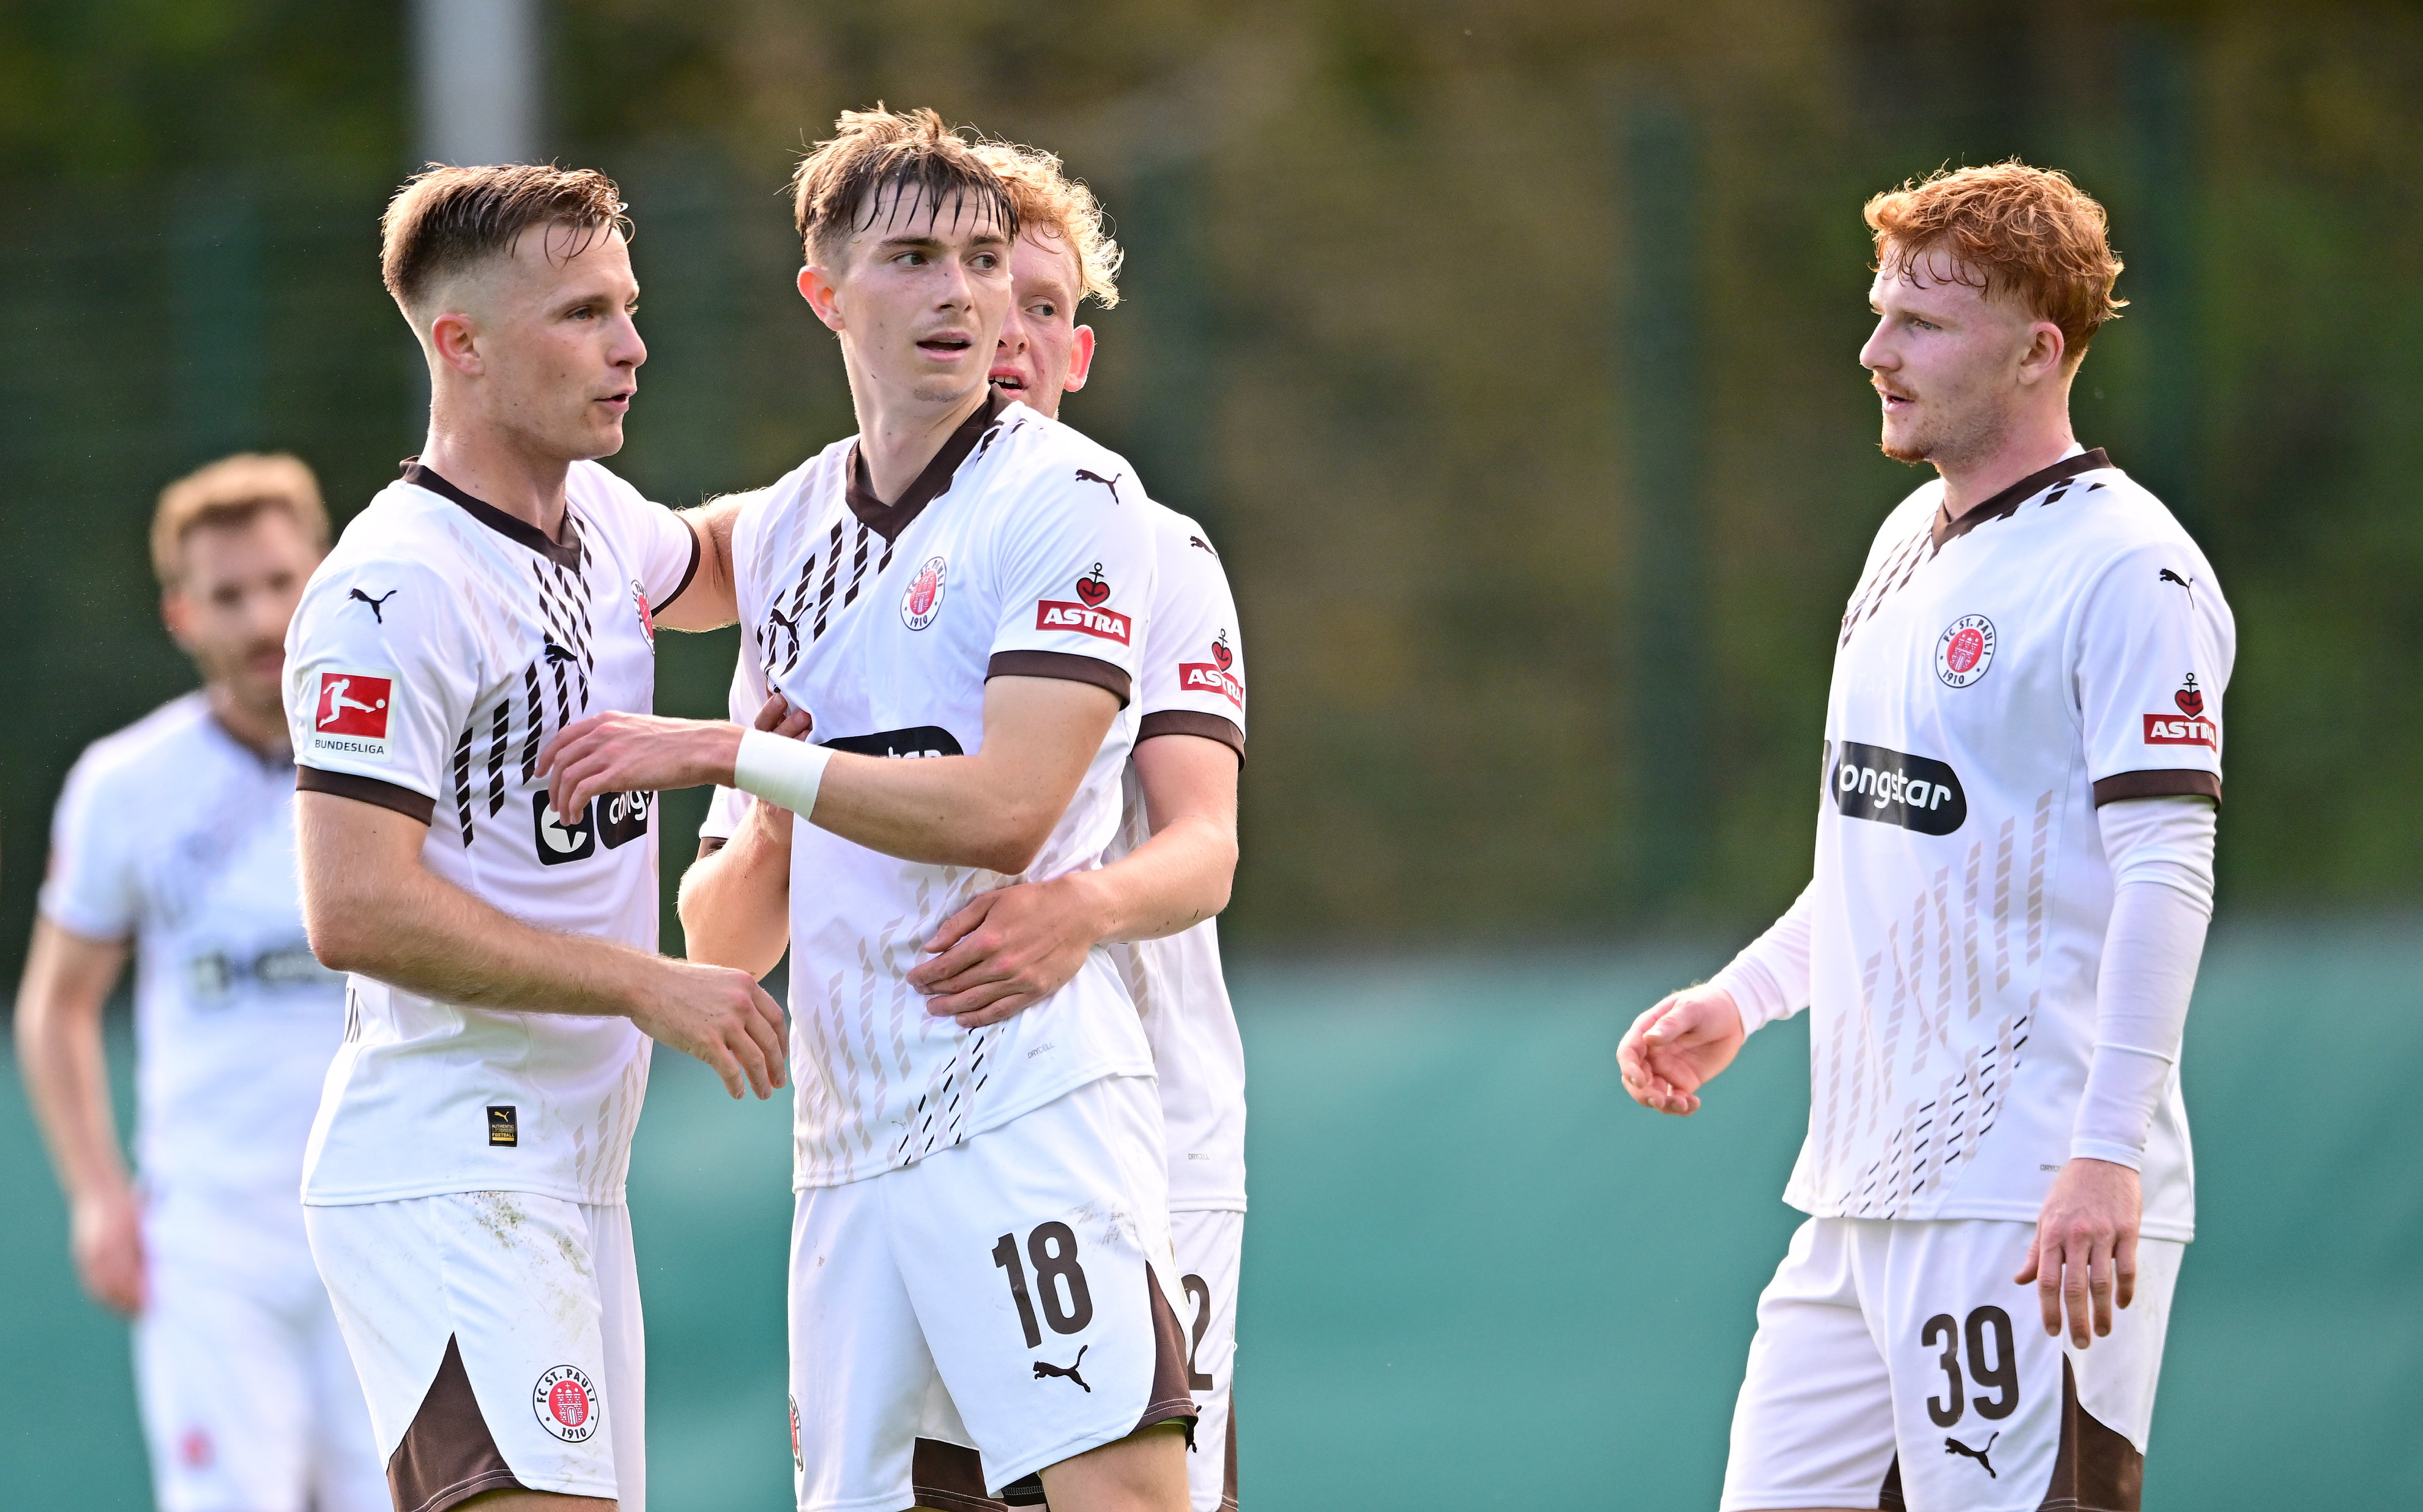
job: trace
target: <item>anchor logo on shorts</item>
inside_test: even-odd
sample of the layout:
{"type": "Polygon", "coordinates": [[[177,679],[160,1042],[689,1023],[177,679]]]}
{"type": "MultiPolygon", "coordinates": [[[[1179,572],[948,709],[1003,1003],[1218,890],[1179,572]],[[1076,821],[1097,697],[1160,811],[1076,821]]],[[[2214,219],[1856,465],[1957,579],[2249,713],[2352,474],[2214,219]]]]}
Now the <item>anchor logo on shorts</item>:
{"type": "Polygon", "coordinates": [[[1958,1440],[1946,1437],[1944,1453],[1971,1457],[1978,1461],[1991,1478],[1999,1479],[1987,1456],[1994,1443],[1999,1437],[1999,1432],[1990,1435],[1987,1445],[1980,1448],[1972,1449],[1958,1440]]]}
{"type": "Polygon", "coordinates": [[[1079,1372],[1079,1367],[1090,1345],[1082,1346],[1077,1359],[1068,1367],[1060,1367],[1039,1360],[1033,1362],[1033,1379],[1039,1380],[1056,1377],[1069,1378],[1089,1395],[1091,1387],[1085,1383],[1079,1372]]]}

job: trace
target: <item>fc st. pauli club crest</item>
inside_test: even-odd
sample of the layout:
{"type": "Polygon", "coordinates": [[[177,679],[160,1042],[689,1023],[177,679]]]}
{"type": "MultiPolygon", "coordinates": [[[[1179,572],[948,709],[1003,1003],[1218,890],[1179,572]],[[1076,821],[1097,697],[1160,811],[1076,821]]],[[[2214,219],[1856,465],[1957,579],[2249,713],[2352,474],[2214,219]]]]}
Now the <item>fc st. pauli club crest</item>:
{"type": "Polygon", "coordinates": [[[654,627],[652,608],[641,585],[636,579],[630,583],[633,599],[643,633],[652,650],[654,646],[654,627]]]}
{"type": "Polygon", "coordinates": [[[1940,635],[1935,651],[1935,671],[1940,681],[1953,689],[1963,689],[1981,679],[1988,672],[1997,645],[1997,633],[1991,621],[1985,616],[1971,614],[1955,619],[1940,635]]]}
{"type": "Polygon", "coordinates": [[[566,1364],[550,1368],[540,1376],[533,1391],[533,1410],[542,1427],[559,1440],[569,1443],[584,1442],[595,1434],[599,1421],[599,1405],[593,1382],[579,1368],[566,1364]]]}
{"type": "Polygon", "coordinates": [[[927,559],[916,571],[904,593],[900,611],[903,624],[912,631],[926,629],[939,614],[944,599],[946,570],[946,559],[939,555],[927,559]]]}

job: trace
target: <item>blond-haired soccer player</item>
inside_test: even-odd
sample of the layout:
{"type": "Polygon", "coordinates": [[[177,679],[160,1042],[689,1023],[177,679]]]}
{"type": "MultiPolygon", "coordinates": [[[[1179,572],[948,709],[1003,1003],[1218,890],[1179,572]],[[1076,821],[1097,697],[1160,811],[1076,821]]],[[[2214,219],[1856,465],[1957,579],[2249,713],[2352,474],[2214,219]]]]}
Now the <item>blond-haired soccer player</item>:
{"type": "Polygon", "coordinates": [[[204,684],[89,748],[72,770],[57,807],[50,863],[17,1008],[21,1068],[71,1207],[74,1262],[88,1293],[135,1321],[136,1377],[157,1503],[166,1512],[370,1512],[388,1500],[358,1387],[309,1249],[296,1193],[312,1111],[345,1021],[342,983],[309,954],[293,871],[294,775],[280,699],[284,635],[307,580],[327,547],[328,523],[312,472],[292,455],[239,454],[207,466],[162,493],[150,533],[164,620],[204,684]],[[136,960],[137,1186],[119,1155],[104,1070],[100,1014],[132,951],[136,960]]]}
{"type": "Polygon", "coordinates": [[[2211,904],[2223,698],[2234,655],[2233,619],[2205,556],[2159,501],[2072,436],[2067,396],[2119,273],[2100,207],[2062,175],[2012,163],[1944,173],[1870,200],[1877,323],[1860,357],[1882,403],[1885,453],[1939,471],[1885,520],[1842,620],[1829,701],[1813,880],[1791,909],[1711,982],[1671,995],[1639,1017],[1619,1050],[1626,1089],[1648,1107],[1688,1115],[1751,1029],[1812,1007],[1812,1122],[1785,1199],[1810,1215],[1761,1299],[1723,1493],[1725,1508],[2134,1509],[2174,1281],[2193,1226],[2193,1170],[2175,1061],[2211,904]]]}
{"type": "Polygon", "coordinates": [[[644,1505],[643,1340],[624,1178],[655,1039],[688,1052],[762,1097],[784,1083],[781,1011],[746,973],[658,957],[656,809],[650,793],[608,792],[576,809],[552,809],[537,757],[546,739],[593,712],[653,706],[655,629],[730,622],[731,590],[705,524],[651,504],[593,460],[617,452],[643,356],[619,196],[603,175],[542,167],[438,167],[409,182],[386,213],[384,278],[423,348],[433,381],[427,448],[356,518],[307,590],[289,642],[286,705],[299,765],[299,849],[306,916],[319,959],[352,973],[347,1034],[329,1074],[303,1177],[309,1233],[365,1390],[399,1512],[436,1512],[470,1499],[499,1507],[644,1505]]]}
{"type": "MultiPolygon", "coordinates": [[[[1244,742],[1245,665],[1234,602],[1219,557],[1196,521],[1144,499],[1154,524],[1159,570],[1136,695],[1138,738],[1123,780],[1121,829],[1102,866],[980,895],[936,931],[910,982],[931,995],[926,1009],[972,1027],[997,1021],[1048,995],[1076,974],[1098,945],[1105,948],[1123,975],[1152,1046],[1167,1150],[1172,1233],[1189,1322],[1188,1375],[1200,1415],[1188,1471],[1194,1512],[1236,1506],[1236,1462],[1231,1411],[1236,1306],[1244,1206],[1244,1055],[1222,973],[1214,915],[1227,904],[1235,866],[1237,787],[1244,742]]],[[[1105,232],[1100,202],[1047,151],[992,141],[977,150],[1008,186],[1021,227],[1012,256],[1013,302],[990,374],[996,388],[1053,419],[1064,397],[1087,382],[1096,333],[1075,320],[1082,300],[1115,305],[1120,250],[1105,232]]],[[[1010,1488],[1010,1501],[1042,1493],[1033,1486],[1010,1488]]]]}
{"type": "Polygon", "coordinates": [[[566,804],[602,789],[723,783],[763,800],[752,820],[685,879],[684,917],[693,951],[764,971],[790,943],[797,1112],[791,1306],[798,1503],[803,1512],[973,1506],[1037,1471],[1061,1512],[1181,1511],[1187,1500],[1183,1426],[1196,1416],[1186,1382],[1151,1053],[1131,997],[1106,958],[1011,1020],[970,1028],[928,1012],[908,978],[929,933],[979,892],[1095,865],[1116,834],[1156,565],[1151,525],[1127,462],[991,388],[988,378],[1009,308],[1016,208],[995,173],[931,113],[853,112],[800,166],[794,186],[805,298],[839,339],[861,428],[749,501],[731,534],[743,626],[743,706],[776,693],[813,721],[814,745],[734,724],[610,717],[575,727],[545,756],[566,804]]]}

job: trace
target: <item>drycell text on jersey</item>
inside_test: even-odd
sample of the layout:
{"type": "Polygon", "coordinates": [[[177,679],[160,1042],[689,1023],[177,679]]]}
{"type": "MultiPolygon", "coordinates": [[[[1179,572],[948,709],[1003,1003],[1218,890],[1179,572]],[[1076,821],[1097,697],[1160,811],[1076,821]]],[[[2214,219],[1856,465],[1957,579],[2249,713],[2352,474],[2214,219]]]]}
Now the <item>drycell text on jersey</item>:
{"type": "Polygon", "coordinates": [[[1128,615],[1074,602],[1042,600],[1037,605],[1037,629],[1070,630],[1124,645],[1130,644],[1131,623],[1128,615]]]}
{"type": "Polygon", "coordinates": [[[2147,744],[2193,745],[2216,748],[2217,727],[2212,721],[2201,717],[2192,718],[2149,713],[2143,716],[2143,741],[2147,744]]]}
{"type": "Polygon", "coordinates": [[[1829,760],[1829,788],[1837,809],[1845,816],[1876,821],[1934,836],[1953,834],[1966,821],[1966,797],[1956,773],[1949,765],[1934,759],[1845,740],[1829,760]]]}

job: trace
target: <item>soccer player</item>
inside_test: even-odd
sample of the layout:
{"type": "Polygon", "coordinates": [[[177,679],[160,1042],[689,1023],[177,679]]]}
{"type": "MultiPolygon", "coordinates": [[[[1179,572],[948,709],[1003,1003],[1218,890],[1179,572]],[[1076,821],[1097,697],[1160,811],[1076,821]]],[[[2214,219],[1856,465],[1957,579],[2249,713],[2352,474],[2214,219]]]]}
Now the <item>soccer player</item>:
{"type": "Polygon", "coordinates": [[[150,548],[167,629],[202,674],[203,685],[88,748],[71,774],[57,808],[51,858],[17,1007],[21,1070],[71,1207],[74,1262],[88,1293],[135,1321],[135,1371],[157,1504],[166,1512],[371,1512],[388,1500],[359,1390],[307,1244],[296,1193],[312,1108],[345,1021],[341,981],[309,955],[293,871],[293,771],[280,698],[286,626],[327,540],[328,523],[312,472],[293,456],[245,454],[225,458],[168,486],[154,516],[150,548]],[[138,1186],[128,1178],[113,1127],[100,1015],[132,951],[137,958],[138,1186]]]}
{"type": "Polygon", "coordinates": [[[590,712],[652,707],[656,625],[705,628],[732,618],[730,582],[701,525],[648,502],[592,459],[616,453],[644,350],[632,322],[637,297],[614,185],[596,172],[508,167],[433,168],[400,191],[384,217],[384,279],[421,343],[432,377],[428,445],[354,522],[307,590],[289,642],[286,706],[299,766],[298,827],[305,915],[318,958],[351,974],[347,1025],[311,1135],[302,1188],[310,1244],[359,1374],[398,1512],[437,1512],[468,1500],[512,1508],[644,1506],[642,1333],[624,1181],[653,1039],[712,1065],[735,1096],[783,1086],[782,1012],[746,973],[659,958],[654,796],[616,791],[575,810],[552,811],[536,759],[546,738],[590,712]]]}
{"type": "MultiPolygon", "coordinates": [[[[1121,830],[1101,866],[981,895],[945,923],[925,946],[936,956],[910,972],[910,983],[931,995],[926,1009],[972,1027],[996,1022],[1048,995],[1078,973],[1095,945],[1106,945],[1136,1004],[1153,1051],[1167,1148],[1172,1232],[1181,1287],[1192,1309],[1188,1373],[1200,1416],[1188,1466],[1194,1512],[1236,1507],[1236,1464],[1230,1414],[1236,1300],[1244,1205],[1243,1047],[1222,974],[1213,917],[1227,903],[1237,856],[1235,810],[1243,738],[1245,674],[1234,604],[1219,558],[1195,520],[1145,500],[1155,527],[1159,581],[1141,656],[1138,739],[1123,779],[1121,830]]],[[[996,389],[1055,419],[1064,394],[1085,387],[1094,351],[1094,331],[1074,322],[1082,299],[1115,304],[1119,248],[1103,233],[1100,203],[1047,152],[990,141],[977,150],[1008,186],[1021,224],[1012,256],[1013,302],[990,376],[996,389]]],[[[1039,1488],[1011,1488],[1010,1500],[1041,1495],[1039,1488]]]]}
{"type": "Polygon", "coordinates": [[[1870,200],[1877,323],[1860,357],[1880,399],[1886,454],[1939,471],[1885,519],[1843,619],[1829,705],[1813,880],[1783,917],[1708,984],[1674,994],[1639,1017],[1619,1049],[1625,1087],[1645,1106],[1688,1115],[1751,1030],[1811,1006],[1812,1122],[1785,1199],[1810,1215],[1765,1293],[1734,1420],[1722,1506],[1733,1508],[2135,1509],[2169,1306],[2193,1219],[2192,1169],[2176,1057],[2210,909],[2223,694],[2234,657],[2234,623],[2206,558],[2160,501],[2072,435],[2067,396],[2117,279],[2101,207],[2062,175],[2011,163],[1944,173],[1870,200]]]}
{"type": "Polygon", "coordinates": [[[908,976],[930,933],[980,892],[1094,865],[1113,838],[1135,723],[1136,654],[1156,578],[1151,525],[1128,463],[992,389],[987,380],[1010,303],[1015,210],[997,176],[930,112],[846,114],[794,180],[805,298],[839,340],[861,427],[750,501],[732,531],[748,700],[776,694],[810,720],[816,745],[733,724],[607,716],[574,726],[541,757],[573,810],[599,791],[721,783],[761,799],[746,825],[686,878],[683,915],[694,953],[765,971],[790,943],[797,1113],[791,1311],[798,1503],[804,1512],[971,1506],[1037,1471],[1060,1512],[1183,1512],[1186,1428],[1194,1418],[1175,1297],[1161,1123],[1149,1047],[1132,1000],[1106,956],[1015,1018],[970,1029],[928,1012],[908,976]]]}

